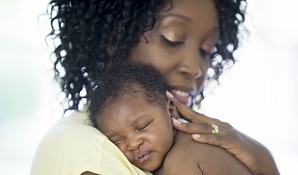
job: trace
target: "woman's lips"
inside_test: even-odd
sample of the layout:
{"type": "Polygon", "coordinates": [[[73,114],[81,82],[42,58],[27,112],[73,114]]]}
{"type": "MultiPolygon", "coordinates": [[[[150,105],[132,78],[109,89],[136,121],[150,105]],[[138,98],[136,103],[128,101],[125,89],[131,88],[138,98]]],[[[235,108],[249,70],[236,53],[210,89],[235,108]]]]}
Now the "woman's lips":
{"type": "Polygon", "coordinates": [[[188,105],[191,101],[192,98],[190,94],[187,92],[179,90],[174,89],[170,91],[175,98],[179,101],[185,104],[186,105],[188,105]]]}

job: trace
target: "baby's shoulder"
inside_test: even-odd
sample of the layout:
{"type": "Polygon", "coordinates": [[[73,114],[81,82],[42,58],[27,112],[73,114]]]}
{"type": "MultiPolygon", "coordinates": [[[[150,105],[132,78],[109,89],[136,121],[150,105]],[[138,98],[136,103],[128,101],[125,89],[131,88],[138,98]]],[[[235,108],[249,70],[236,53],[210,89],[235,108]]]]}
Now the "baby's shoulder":
{"type": "Polygon", "coordinates": [[[188,159],[189,160],[197,162],[203,157],[208,156],[208,152],[214,150],[212,149],[216,149],[216,146],[209,145],[202,143],[196,142],[192,139],[192,135],[187,133],[181,132],[177,132],[174,141],[172,148],[169,152],[167,156],[168,157],[169,155],[169,159],[173,157],[179,157],[184,158],[182,157],[187,157],[188,159]]]}
{"type": "Polygon", "coordinates": [[[164,163],[164,167],[165,171],[172,171],[168,174],[180,174],[176,172],[189,172],[185,174],[188,174],[242,174],[250,174],[246,167],[237,159],[227,151],[220,147],[208,144],[200,143],[193,141],[191,134],[184,133],[182,132],[178,132],[175,137],[174,143],[172,148],[169,152],[165,158],[164,163]]]}
{"type": "Polygon", "coordinates": [[[198,162],[201,159],[197,156],[197,152],[198,148],[196,148],[196,144],[192,139],[190,134],[182,133],[178,132],[175,137],[174,143],[171,149],[166,156],[164,160],[162,170],[163,168],[163,174],[169,174],[173,175],[178,174],[198,175],[203,174],[198,166],[198,162]]]}

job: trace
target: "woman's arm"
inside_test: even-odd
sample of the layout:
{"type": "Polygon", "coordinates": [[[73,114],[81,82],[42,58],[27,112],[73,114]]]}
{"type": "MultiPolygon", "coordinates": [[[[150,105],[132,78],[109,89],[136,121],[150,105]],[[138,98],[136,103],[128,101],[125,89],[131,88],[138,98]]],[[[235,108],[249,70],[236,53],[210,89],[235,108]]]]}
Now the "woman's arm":
{"type": "MultiPolygon", "coordinates": [[[[183,123],[177,120],[174,120],[173,124],[175,128],[181,131],[193,134],[193,140],[198,142],[216,145],[223,148],[229,152],[242,162],[253,174],[266,174],[270,175],[279,174],[279,172],[272,156],[268,149],[258,142],[233,128],[230,124],[221,121],[217,119],[210,118],[202,114],[196,112],[174,99],[174,102],[180,114],[191,122],[189,123],[183,123]],[[212,133],[213,128],[211,124],[218,125],[219,133],[212,133]]],[[[172,96],[168,95],[169,99],[172,96]]]]}

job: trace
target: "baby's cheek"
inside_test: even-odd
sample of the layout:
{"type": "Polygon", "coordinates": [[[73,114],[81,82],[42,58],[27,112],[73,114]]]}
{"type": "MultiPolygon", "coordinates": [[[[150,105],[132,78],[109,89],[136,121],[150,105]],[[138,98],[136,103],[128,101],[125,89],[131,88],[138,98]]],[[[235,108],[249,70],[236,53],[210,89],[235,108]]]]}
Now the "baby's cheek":
{"type": "Polygon", "coordinates": [[[123,145],[122,147],[120,143],[118,146],[117,144],[118,147],[125,156],[129,161],[129,162],[134,163],[134,158],[132,152],[127,150],[123,145]]]}
{"type": "Polygon", "coordinates": [[[174,132],[172,128],[168,130],[169,131],[164,133],[165,135],[161,141],[163,146],[168,149],[170,149],[171,145],[172,146],[174,138],[174,132]]]}

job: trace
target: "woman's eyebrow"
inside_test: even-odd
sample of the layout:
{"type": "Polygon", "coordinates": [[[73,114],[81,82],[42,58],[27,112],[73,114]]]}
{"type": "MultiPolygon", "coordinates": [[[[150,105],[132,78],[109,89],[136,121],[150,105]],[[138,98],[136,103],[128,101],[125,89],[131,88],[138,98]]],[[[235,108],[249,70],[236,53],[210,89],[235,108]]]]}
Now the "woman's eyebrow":
{"type": "Polygon", "coordinates": [[[191,21],[191,18],[181,14],[173,13],[168,13],[166,14],[160,17],[163,17],[161,18],[170,17],[181,18],[182,19],[189,22],[191,21]]]}

